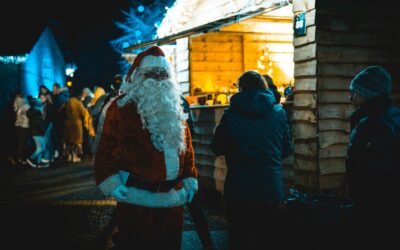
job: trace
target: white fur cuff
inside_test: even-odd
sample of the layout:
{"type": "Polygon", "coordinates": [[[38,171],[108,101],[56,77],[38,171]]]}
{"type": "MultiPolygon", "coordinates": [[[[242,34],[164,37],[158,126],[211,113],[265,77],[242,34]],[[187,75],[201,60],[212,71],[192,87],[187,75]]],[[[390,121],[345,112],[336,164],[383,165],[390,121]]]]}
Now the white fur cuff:
{"type": "Polygon", "coordinates": [[[122,182],[119,174],[115,174],[109,177],[98,185],[98,186],[104,195],[108,197],[109,196],[110,196],[112,191],[118,186],[123,184],[122,182]]]}
{"type": "Polygon", "coordinates": [[[189,191],[193,191],[197,192],[198,190],[198,182],[196,178],[192,177],[187,177],[182,180],[184,189],[189,191]]]}

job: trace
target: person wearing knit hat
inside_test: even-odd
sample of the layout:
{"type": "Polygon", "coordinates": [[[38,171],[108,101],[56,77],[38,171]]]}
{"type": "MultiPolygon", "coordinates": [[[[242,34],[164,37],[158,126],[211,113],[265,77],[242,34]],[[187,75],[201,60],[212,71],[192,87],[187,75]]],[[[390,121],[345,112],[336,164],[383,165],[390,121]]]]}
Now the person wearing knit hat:
{"type": "Polygon", "coordinates": [[[154,46],[138,55],[123,82],[123,94],[116,98],[107,109],[102,131],[95,157],[95,181],[104,195],[114,197],[117,201],[117,225],[118,231],[116,245],[117,249],[180,249],[183,221],[183,205],[191,202],[198,188],[197,179],[197,172],[194,162],[194,155],[190,132],[181,105],[180,89],[177,83],[172,77],[171,67],[161,48],[154,46]]]}
{"type": "Polygon", "coordinates": [[[350,118],[351,131],[349,141],[346,164],[346,173],[348,189],[354,202],[357,231],[362,235],[370,235],[376,238],[380,236],[387,237],[391,233],[390,229],[399,225],[400,221],[399,211],[400,207],[393,197],[398,197],[398,188],[396,184],[400,178],[399,168],[400,164],[400,109],[394,105],[390,97],[392,86],[391,76],[386,69],[380,66],[369,66],[357,74],[352,80],[350,86],[351,100],[356,108],[350,118]]]}
{"type": "Polygon", "coordinates": [[[369,99],[380,96],[387,96],[391,93],[392,85],[392,81],[391,76],[383,67],[379,66],[369,66],[357,74],[352,80],[350,86],[350,92],[359,96],[366,100],[369,99]]]}

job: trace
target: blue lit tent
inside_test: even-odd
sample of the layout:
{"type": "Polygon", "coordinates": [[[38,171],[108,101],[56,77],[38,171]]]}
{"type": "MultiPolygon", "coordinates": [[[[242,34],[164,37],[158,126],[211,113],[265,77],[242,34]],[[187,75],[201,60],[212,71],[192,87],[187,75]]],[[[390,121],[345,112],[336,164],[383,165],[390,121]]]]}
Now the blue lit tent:
{"type": "Polygon", "coordinates": [[[65,61],[58,45],[50,29],[47,27],[43,29],[37,29],[30,32],[25,32],[21,34],[17,42],[15,38],[4,40],[11,40],[5,42],[0,49],[0,94],[2,99],[14,91],[19,91],[26,95],[37,96],[39,86],[43,84],[50,89],[55,82],[64,85],[66,80],[65,71],[65,61]]]}

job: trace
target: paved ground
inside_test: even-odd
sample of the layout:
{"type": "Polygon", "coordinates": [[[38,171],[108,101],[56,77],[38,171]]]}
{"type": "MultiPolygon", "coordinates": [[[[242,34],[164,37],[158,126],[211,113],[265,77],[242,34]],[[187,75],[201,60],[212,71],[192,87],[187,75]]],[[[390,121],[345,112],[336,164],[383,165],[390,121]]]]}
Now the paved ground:
{"type": "MultiPolygon", "coordinates": [[[[18,168],[2,171],[0,177],[0,219],[2,227],[6,232],[1,234],[0,248],[1,249],[26,249],[26,247],[38,249],[68,249],[97,250],[104,249],[106,239],[112,229],[110,222],[115,208],[115,200],[105,199],[95,185],[93,178],[93,169],[90,161],[77,164],[68,164],[58,163],[46,169],[18,168]],[[1,247],[7,244],[8,248],[1,247]]],[[[204,211],[209,221],[212,236],[216,249],[226,249],[226,221],[223,212],[203,205],[204,211]]],[[[189,213],[185,210],[185,221],[182,249],[194,250],[202,248],[189,213]]]]}

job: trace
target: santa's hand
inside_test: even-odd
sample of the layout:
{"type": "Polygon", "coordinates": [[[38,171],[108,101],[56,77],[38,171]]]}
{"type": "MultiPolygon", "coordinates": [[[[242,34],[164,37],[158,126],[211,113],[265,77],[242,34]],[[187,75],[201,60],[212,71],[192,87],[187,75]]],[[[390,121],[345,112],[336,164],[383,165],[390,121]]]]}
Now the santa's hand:
{"type": "Polygon", "coordinates": [[[191,203],[193,199],[196,192],[194,191],[185,191],[187,192],[186,197],[188,203],[191,203]]]}
{"type": "Polygon", "coordinates": [[[114,189],[111,194],[111,196],[117,199],[118,200],[125,200],[127,199],[127,195],[128,189],[125,185],[120,185],[115,188],[114,189]]]}

